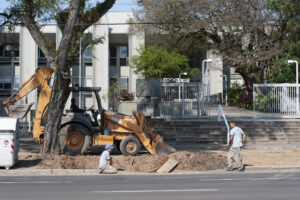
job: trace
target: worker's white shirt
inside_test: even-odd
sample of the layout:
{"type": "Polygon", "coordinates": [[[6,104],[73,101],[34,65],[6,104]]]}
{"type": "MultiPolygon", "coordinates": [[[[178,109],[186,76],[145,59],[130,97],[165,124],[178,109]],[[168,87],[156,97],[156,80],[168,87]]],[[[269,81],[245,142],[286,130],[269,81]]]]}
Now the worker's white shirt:
{"type": "Polygon", "coordinates": [[[243,146],[242,141],[242,136],[243,130],[240,128],[236,126],[237,127],[232,128],[230,132],[230,135],[233,136],[232,147],[237,148],[237,147],[241,147],[243,146]]]}
{"type": "Polygon", "coordinates": [[[105,168],[105,167],[107,164],[108,160],[110,160],[110,153],[106,150],[104,151],[103,151],[100,157],[99,164],[99,168],[105,168]]]}

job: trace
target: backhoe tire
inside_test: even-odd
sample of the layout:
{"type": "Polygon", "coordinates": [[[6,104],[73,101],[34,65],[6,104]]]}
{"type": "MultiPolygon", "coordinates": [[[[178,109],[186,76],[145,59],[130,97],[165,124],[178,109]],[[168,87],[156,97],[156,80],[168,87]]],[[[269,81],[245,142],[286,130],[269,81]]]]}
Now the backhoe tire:
{"type": "Polygon", "coordinates": [[[59,143],[59,147],[60,153],[69,153],[73,155],[81,154],[85,154],[90,146],[91,144],[91,136],[90,132],[87,128],[80,124],[71,123],[63,127],[60,131],[59,143]]]}
{"type": "Polygon", "coordinates": [[[121,141],[120,146],[120,150],[123,155],[128,156],[134,156],[140,151],[141,145],[140,141],[136,138],[132,136],[127,136],[121,141]]]}

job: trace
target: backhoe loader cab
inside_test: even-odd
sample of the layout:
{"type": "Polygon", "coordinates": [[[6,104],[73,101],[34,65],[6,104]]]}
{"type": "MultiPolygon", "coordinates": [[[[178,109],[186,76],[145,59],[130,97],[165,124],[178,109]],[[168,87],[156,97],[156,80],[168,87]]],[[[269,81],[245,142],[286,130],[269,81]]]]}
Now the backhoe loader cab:
{"type": "Polygon", "coordinates": [[[87,115],[91,117],[92,118],[90,118],[95,127],[100,125],[101,121],[101,116],[102,108],[101,99],[99,95],[100,90],[102,89],[99,87],[71,87],[70,89],[69,87],[71,97],[74,102],[79,109],[79,111],[75,112],[77,111],[72,110],[72,102],[70,108],[65,108],[67,115],[70,113],[74,113],[78,114],[75,116],[78,116],[81,112],[83,115],[87,115]],[[97,105],[92,104],[92,100],[93,96],[96,99],[97,105]],[[83,100],[85,99],[89,99],[89,101],[75,101],[79,98],[83,100]],[[82,105],[77,105],[80,103],[82,105]],[[87,103],[89,102],[90,104],[87,103]]]}
{"type": "Polygon", "coordinates": [[[71,103],[77,104],[78,110],[72,110],[72,104],[70,108],[64,108],[67,112],[62,118],[60,134],[59,143],[60,152],[62,153],[67,152],[73,154],[82,154],[86,152],[91,145],[94,145],[92,140],[93,134],[102,134],[103,130],[102,131],[101,126],[103,120],[101,120],[103,113],[99,92],[101,91],[101,87],[69,87],[71,99],[75,101],[71,103]],[[97,105],[87,105],[85,100],[82,104],[78,99],[92,99],[92,95],[96,99],[97,105]],[[78,105],[79,102],[82,105],[78,105]]]}

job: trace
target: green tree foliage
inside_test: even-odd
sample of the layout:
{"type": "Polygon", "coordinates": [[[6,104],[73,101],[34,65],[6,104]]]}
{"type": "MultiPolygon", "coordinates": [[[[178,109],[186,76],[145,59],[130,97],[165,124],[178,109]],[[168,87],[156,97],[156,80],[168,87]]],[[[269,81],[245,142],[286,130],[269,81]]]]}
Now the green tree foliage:
{"type": "Polygon", "coordinates": [[[299,58],[300,58],[300,1],[298,0],[271,0],[269,4],[269,8],[273,10],[276,17],[278,21],[277,23],[280,27],[280,32],[277,34],[281,34],[282,44],[283,46],[284,44],[285,50],[290,54],[288,55],[293,56],[299,58]]]}
{"type": "Polygon", "coordinates": [[[182,55],[176,50],[169,51],[165,48],[154,45],[147,48],[139,48],[139,56],[132,56],[132,65],[131,67],[135,68],[135,73],[140,73],[146,78],[160,79],[165,78],[177,78],[181,72],[187,72],[189,76],[193,75],[195,73],[199,71],[196,69],[191,69],[189,66],[189,61],[186,56],[182,55]]]}
{"type": "MultiPolygon", "coordinates": [[[[200,55],[208,49],[214,49],[223,57],[224,63],[231,67],[235,67],[237,72],[241,74],[245,81],[246,85],[254,83],[259,83],[268,80],[276,82],[289,81],[292,74],[294,65],[289,66],[281,64],[277,59],[300,59],[300,44],[299,40],[300,36],[300,0],[235,0],[171,0],[139,0],[140,8],[135,11],[135,20],[144,24],[137,26],[136,30],[146,30],[147,35],[154,34],[168,35],[165,41],[168,47],[179,49],[179,51],[190,58],[200,55]]],[[[155,42],[158,37],[154,37],[155,42]]]]}
{"type": "MultiPolygon", "coordinates": [[[[277,26],[274,26],[272,12],[266,7],[268,0],[253,1],[245,0],[188,0],[190,1],[182,0],[158,0],[154,1],[150,0],[139,1],[141,6],[135,13],[135,20],[143,24],[136,29],[146,30],[146,35],[156,34],[167,35],[165,42],[169,48],[175,48],[190,58],[195,57],[202,60],[201,55],[209,49],[213,50],[222,57],[227,66],[234,67],[244,78],[246,85],[262,82],[264,79],[264,72],[270,67],[272,62],[280,52],[280,45],[277,38],[276,32],[278,31],[277,26]]],[[[154,37],[154,41],[157,41],[157,37],[154,37]]]]}
{"type": "Polygon", "coordinates": [[[284,83],[295,83],[295,73],[296,73],[294,64],[288,65],[286,61],[289,59],[292,59],[300,61],[300,0],[271,0],[268,5],[268,8],[274,11],[274,15],[276,19],[276,24],[278,28],[277,37],[281,45],[281,54],[279,58],[272,63],[272,67],[268,73],[266,78],[267,82],[284,83]]]}
{"type": "Polygon", "coordinates": [[[291,58],[287,56],[284,56],[276,60],[272,63],[272,68],[270,68],[270,70],[266,75],[266,82],[271,83],[295,83],[296,79],[295,77],[296,71],[296,70],[295,66],[287,63],[287,60],[291,58]]]}

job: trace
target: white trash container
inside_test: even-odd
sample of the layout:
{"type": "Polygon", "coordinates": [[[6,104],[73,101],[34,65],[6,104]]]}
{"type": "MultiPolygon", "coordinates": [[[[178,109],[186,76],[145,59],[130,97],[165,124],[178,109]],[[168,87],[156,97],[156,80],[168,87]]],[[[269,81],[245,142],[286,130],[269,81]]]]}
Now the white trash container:
{"type": "Polygon", "coordinates": [[[10,169],[18,160],[19,143],[18,126],[18,120],[17,118],[5,117],[0,117],[0,167],[5,167],[6,169],[10,169]]]}

